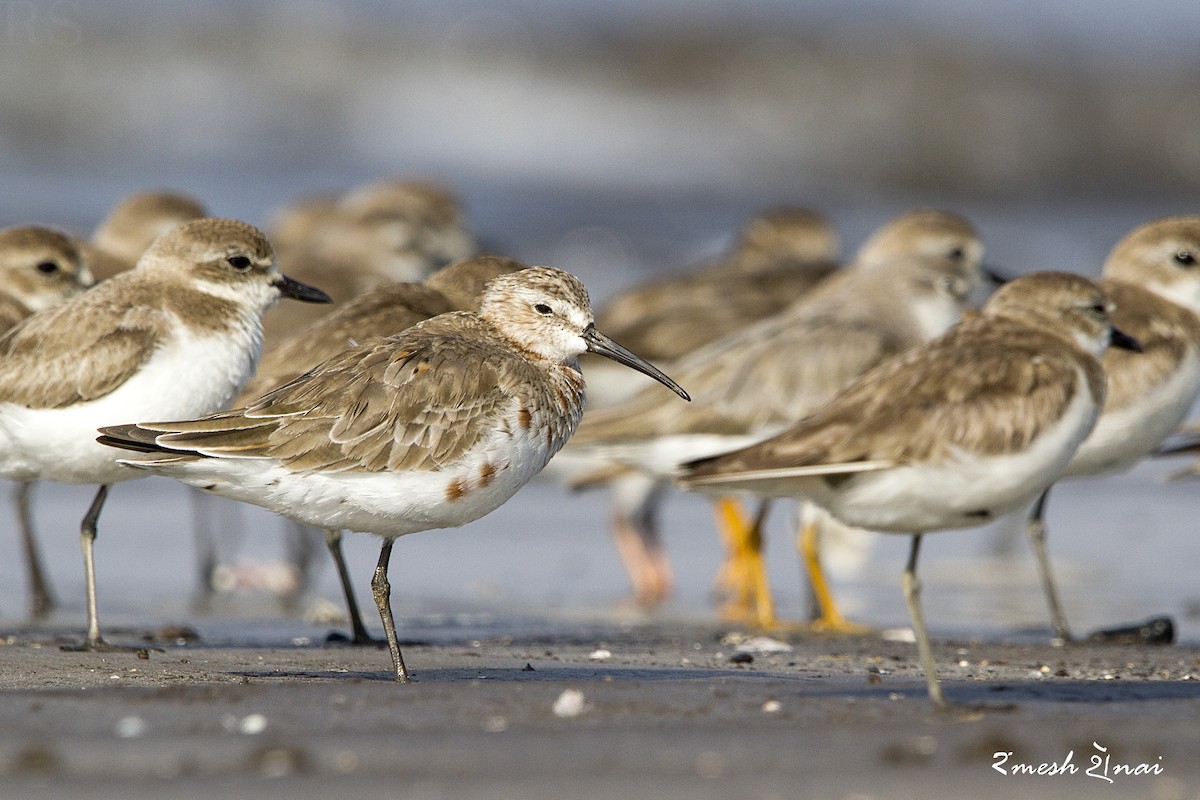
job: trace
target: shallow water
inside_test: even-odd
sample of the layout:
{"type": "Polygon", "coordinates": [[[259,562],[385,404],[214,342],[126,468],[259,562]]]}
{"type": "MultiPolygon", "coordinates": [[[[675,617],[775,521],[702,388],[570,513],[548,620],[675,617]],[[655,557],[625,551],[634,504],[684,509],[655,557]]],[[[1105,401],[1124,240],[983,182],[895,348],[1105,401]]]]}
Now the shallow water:
{"type": "MultiPolygon", "coordinates": [[[[426,631],[515,630],[542,616],[566,624],[572,619],[636,619],[639,615],[622,603],[628,590],[606,531],[606,499],[602,491],[575,496],[545,481],[530,485],[492,515],[460,529],[422,533],[398,541],[392,560],[393,601],[398,615],[426,631]]],[[[1150,465],[1125,476],[1059,486],[1049,511],[1050,547],[1069,619],[1076,633],[1162,614],[1174,617],[1181,639],[1200,641],[1200,592],[1194,580],[1194,565],[1200,562],[1200,540],[1194,533],[1195,487],[1187,484],[1164,485],[1162,465],[1150,465]]],[[[153,477],[116,486],[102,520],[96,554],[102,619],[113,626],[192,623],[210,640],[246,637],[254,640],[323,635],[325,625],[306,626],[263,592],[218,600],[211,615],[193,611],[194,569],[189,499],[184,488],[153,477]]],[[[1047,636],[1047,618],[1032,558],[1010,520],[987,528],[929,536],[921,555],[927,615],[935,634],[1030,640],[1047,636]],[[1009,534],[1016,539],[1008,554],[996,553],[1009,534]]],[[[675,598],[659,613],[664,617],[697,620],[714,615],[710,589],[721,555],[706,504],[696,496],[673,497],[665,510],[665,541],[679,580],[675,598]]],[[[91,497],[89,488],[46,485],[38,488],[37,515],[52,582],[64,605],[53,621],[55,627],[83,630],[83,594],[76,524],[91,497]]],[[[906,537],[872,535],[863,565],[834,572],[834,586],[851,618],[883,627],[905,627],[908,623],[898,583],[907,549],[906,537]]],[[[219,535],[222,553],[230,563],[261,564],[282,558],[283,521],[257,508],[229,506],[230,525],[219,535]]],[[[772,582],[783,618],[800,618],[805,611],[801,572],[782,511],[770,524],[768,552],[772,582]]],[[[19,626],[23,607],[23,578],[15,535],[0,539],[0,617],[9,631],[19,626]]],[[[367,623],[377,628],[368,581],[379,551],[372,536],[350,535],[345,546],[367,623]]],[[[319,574],[315,594],[338,601],[338,586],[322,552],[318,554],[319,574]]]]}

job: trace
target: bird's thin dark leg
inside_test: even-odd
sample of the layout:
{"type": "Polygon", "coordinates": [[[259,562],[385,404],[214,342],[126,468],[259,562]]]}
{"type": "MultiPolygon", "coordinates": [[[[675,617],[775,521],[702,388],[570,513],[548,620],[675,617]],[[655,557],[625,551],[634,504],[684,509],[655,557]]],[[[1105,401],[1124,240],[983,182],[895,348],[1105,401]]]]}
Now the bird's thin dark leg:
{"type": "Polygon", "coordinates": [[[393,544],[393,539],[385,539],[372,580],[372,591],[384,628],[394,668],[396,682],[409,683],[409,676],[400,651],[394,620],[390,604],[390,585],[387,578],[387,571],[393,544]]]}
{"type": "Polygon", "coordinates": [[[352,635],[351,644],[358,645],[374,644],[376,640],[372,639],[365,627],[353,590],[342,548],[342,531],[335,529],[325,529],[324,534],[327,548],[334,561],[342,588],[352,627],[352,635]]]}
{"type": "Polygon", "coordinates": [[[216,538],[217,534],[212,507],[213,500],[196,489],[189,492],[193,517],[193,534],[197,572],[196,593],[192,606],[203,613],[210,610],[215,589],[215,580],[218,561],[216,538]]]}
{"type": "Polygon", "coordinates": [[[909,557],[902,579],[904,593],[915,635],[920,662],[926,678],[929,696],[936,708],[943,710],[949,709],[949,705],[943,696],[941,684],[938,678],[920,601],[921,585],[916,572],[917,563],[922,535],[917,533],[912,539],[909,557]]]}
{"type": "Polygon", "coordinates": [[[29,606],[30,614],[33,619],[43,619],[54,609],[56,603],[44,570],[34,530],[31,508],[33,481],[20,481],[15,488],[14,497],[25,557],[29,594],[29,606]]]}
{"type": "Polygon", "coordinates": [[[1056,637],[1065,642],[1073,640],[1062,607],[1045,545],[1047,532],[1044,522],[1044,513],[1051,488],[1047,488],[1035,503],[1026,524],[1026,533],[1034,552],[1045,597],[1047,601],[1056,637]]]}
{"type": "Polygon", "coordinates": [[[86,514],[82,521],[80,538],[84,561],[87,613],[87,636],[81,647],[63,649],[104,650],[109,649],[101,636],[97,606],[94,555],[94,543],[97,533],[97,521],[107,496],[109,485],[101,485],[86,514]]]}

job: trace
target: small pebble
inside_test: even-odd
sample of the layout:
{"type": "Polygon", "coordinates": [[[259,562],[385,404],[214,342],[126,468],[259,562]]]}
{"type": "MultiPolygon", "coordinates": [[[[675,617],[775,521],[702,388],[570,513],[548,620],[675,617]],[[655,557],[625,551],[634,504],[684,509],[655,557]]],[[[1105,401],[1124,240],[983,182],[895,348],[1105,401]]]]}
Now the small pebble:
{"type": "Polygon", "coordinates": [[[555,716],[562,718],[574,718],[583,714],[587,707],[584,693],[577,689],[567,689],[560,694],[553,704],[552,709],[555,716]]]}
{"type": "Polygon", "coordinates": [[[256,713],[245,716],[241,719],[238,726],[239,732],[245,735],[257,735],[262,733],[267,728],[267,718],[261,714],[256,713]]]}
{"type": "Polygon", "coordinates": [[[761,709],[763,713],[772,714],[779,713],[782,709],[782,704],[777,700],[772,699],[765,702],[761,709]]]}
{"type": "Polygon", "coordinates": [[[597,649],[589,654],[589,660],[597,661],[601,661],[609,659],[612,657],[612,651],[605,649],[597,649]]]}
{"type": "Polygon", "coordinates": [[[792,652],[794,648],[786,643],[769,637],[761,636],[749,639],[736,645],[736,653],[759,654],[764,654],[792,652]]]}

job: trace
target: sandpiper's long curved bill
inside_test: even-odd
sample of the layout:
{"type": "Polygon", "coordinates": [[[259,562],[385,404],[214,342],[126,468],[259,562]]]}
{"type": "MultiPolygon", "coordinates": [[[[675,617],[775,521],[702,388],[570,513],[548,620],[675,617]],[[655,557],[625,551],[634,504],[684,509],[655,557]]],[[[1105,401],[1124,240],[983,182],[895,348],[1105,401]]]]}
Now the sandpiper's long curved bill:
{"type": "Polygon", "coordinates": [[[638,371],[654,379],[673,391],[685,400],[690,401],[690,395],[673,380],[657,368],[596,329],[594,325],[589,325],[583,332],[582,336],[586,343],[588,351],[604,356],[638,371]]]}
{"type": "Polygon", "coordinates": [[[332,298],[320,289],[281,274],[278,278],[273,281],[273,285],[278,288],[283,296],[306,302],[325,303],[332,303],[332,298]]]}

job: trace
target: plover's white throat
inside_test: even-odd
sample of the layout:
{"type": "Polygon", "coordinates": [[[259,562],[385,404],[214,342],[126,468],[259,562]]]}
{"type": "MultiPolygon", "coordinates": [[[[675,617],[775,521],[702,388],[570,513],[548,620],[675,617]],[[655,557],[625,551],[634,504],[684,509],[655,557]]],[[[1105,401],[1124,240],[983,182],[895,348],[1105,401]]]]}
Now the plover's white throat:
{"type": "Polygon", "coordinates": [[[150,416],[202,414],[225,406],[252,371],[261,341],[261,314],[282,295],[307,300],[325,300],[323,293],[280,274],[270,244],[257,229],[236,220],[204,219],[182,224],[157,239],[132,271],[121,273],[84,294],[32,316],[0,338],[0,474],[14,479],[103,484],[83,523],[82,535],[88,591],[88,648],[103,646],[96,612],[92,550],[96,521],[111,483],[140,475],[117,464],[121,452],[94,442],[98,426],[150,416]]]}
{"type": "MultiPolygon", "coordinates": [[[[1113,322],[1143,344],[1142,354],[1114,348],[1106,352],[1102,361],[1108,382],[1105,405],[1093,431],[1076,451],[1063,477],[1087,476],[1126,469],[1152,453],[1183,421],[1200,391],[1200,216],[1179,216],[1148,223],[1131,232],[1114,247],[1104,264],[1101,284],[1115,304],[1113,322]]],[[[1034,506],[1026,528],[1038,562],[1056,636],[1067,641],[1072,637],[1046,556],[1044,515],[1049,489],[1034,506]]]]}
{"type": "Polygon", "coordinates": [[[1001,287],[979,313],[927,345],[913,349],[870,370],[816,414],[772,438],[744,449],[687,465],[679,481],[687,488],[724,492],[735,490],[764,495],[800,497],[814,501],[849,525],[914,536],[903,584],[932,701],[944,706],[919,602],[916,562],[922,533],[973,526],[1026,506],[1065,470],[1078,445],[1089,434],[1103,404],[1105,381],[1099,359],[1110,342],[1136,348],[1136,342],[1115,329],[1108,318],[1112,303],[1100,287],[1081,277],[1062,273],[1033,273],[1001,287]]]}
{"type": "Polygon", "coordinates": [[[371,586],[389,643],[396,679],[408,680],[396,637],[386,573],[394,538],[417,531],[462,525],[493,511],[536,474],[572,434],[582,414],[584,382],[575,359],[585,351],[597,352],[650,374],[686,398],[674,381],[595,330],[585,288],[574,276],[545,266],[500,276],[488,284],[478,312],[456,312],[432,318],[397,335],[360,343],[246,407],[197,420],[108,427],[100,441],[148,454],[122,463],[261,506],[311,526],[376,533],[385,539],[371,586]]]}
{"type": "MultiPolygon", "coordinates": [[[[80,242],[58,231],[38,226],[22,226],[0,230],[0,333],[8,330],[26,317],[64,301],[82,292],[94,282],[93,277],[82,259],[80,242]]],[[[26,565],[30,614],[35,619],[45,616],[54,607],[54,599],[41,560],[30,513],[31,481],[19,481],[14,496],[26,565]]]]}

